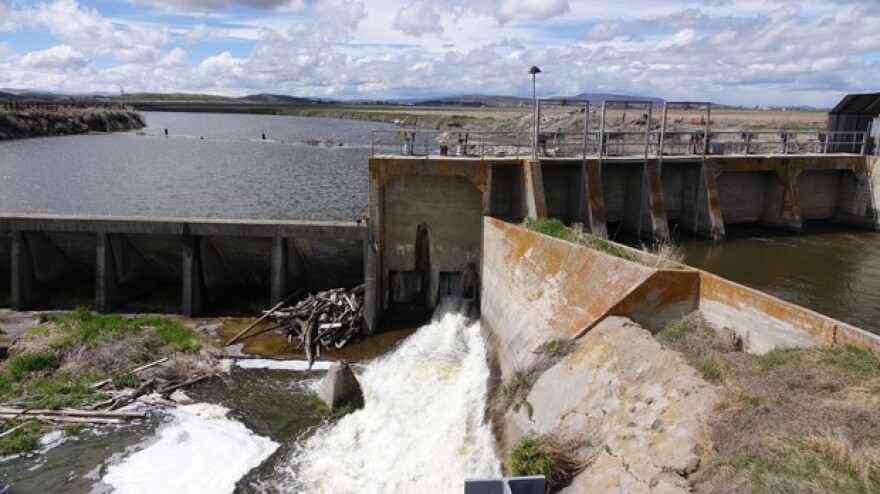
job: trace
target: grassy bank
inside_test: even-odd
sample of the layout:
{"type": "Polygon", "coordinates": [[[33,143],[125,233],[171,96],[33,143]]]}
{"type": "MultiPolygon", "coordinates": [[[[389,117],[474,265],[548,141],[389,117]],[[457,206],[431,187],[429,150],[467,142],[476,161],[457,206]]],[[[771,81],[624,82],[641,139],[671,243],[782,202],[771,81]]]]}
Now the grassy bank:
{"type": "Polygon", "coordinates": [[[109,132],[133,130],[145,127],[145,121],[140,113],[127,109],[84,108],[61,108],[56,110],[42,109],[8,110],[0,110],[0,140],[80,134],[91,132],[109,132]]]}
{"type": "Polygon", "coordinates": [[[731,332],[716,331],[696,316],[688,316],[672,323],[656,335],[663,344],[681,352],[705,378],[723,386],[726,392],[710,423],[712,451],[692,480],[695,492],[829,492],[880,493],[880,419],[876,412],[880,399],[880,359],[871,353],[852,347],[775,350],[764,355],[742,353],[740,343],[731,332]]]}
{"type": "MultiPolygon", "coordinates": [[[[147,379],[157,382],[178,382],[209,364],[209,359],[198,354],[208,343],[192,330],[167,317],[141,317],[127,318],[117,314],[102,315],[80,308],[68,314],[46,317],[45,321],[13,344],[10,358],[0,364],[0,407],[32,410],[74,408],[86,408],[106,400],[121,391],[139,387],[147,379]],[[167,363],[137,374],[132,369],[168,356],[167,363]],[[105,386],[95,386],[105,380],[105,386]]],[[[5,420],[0,427],[0,434],[15,429],[0,439],[0,456],[28,451],[37,447],[40,436],[58,425],[24,416],[5,420]]]]}

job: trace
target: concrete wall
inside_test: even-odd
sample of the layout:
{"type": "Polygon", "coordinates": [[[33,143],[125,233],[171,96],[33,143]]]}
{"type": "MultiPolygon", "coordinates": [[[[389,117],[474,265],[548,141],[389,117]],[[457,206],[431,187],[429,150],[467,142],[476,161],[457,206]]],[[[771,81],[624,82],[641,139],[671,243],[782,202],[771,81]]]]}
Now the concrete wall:
{"type": "Polygon", "coordinates": [[[568,164],[548,164],[543,165],[543,181],[545,189],[545,198],[547,206],[547,213],[549,217],[558,218],[568,224],[581,222],[581,205],[582,180],[581,165],[572,163],[568,164]]]}
{"type": "Polygon", "coordinates": [[[828,346],[835,344],[852,344],[880,353],[880,336],[865,331],[861,329],[759,291],[740,285],[706,272],[700,271],[700,284],[699,309],[706,319],[717,327],[733,329],[743,339],[747,350],[753,353],[764,353],[778,347],[804,347],[817,345],[828,346]]]}
{"type": "Polygon", "coordinates": [[[519,164],[498,165],[492,167],[491,182],[490,214],[494,217],[517,223],[521,222],[527,215],[523,178],[523,165],[519,164]]]}
{"type": "Polygon", "coordinates": [[[541,343],[552,340],[576,338],[597,322],[622,300],[653,274],[655,270],[487,217],[483,227],[483,256],[481,302],[482,321],[497,351],[499,365],[504,376],[516,368],[525,368],[534,356],[534,351],[541,343]]]}
{"type": "Polygon", "coordinates": [[[746,223],[759,223],[765,218],[765,211],[769,214],[775,212],[778,216],[778,211],[781,207],[781,198],[777,190],[781,189],[781,184],[773,172],[745,172],[741,173],[726,173],[717,178],[718,195],[725,224],[746,223]]]}
{"type": "Polygon", "coordinates": [[[58,290],[75,285],[92,285],[96,310],[108,311],[140,298],[161,285],[174,285],[180,288],[182,312],[193,316],[206,309],[232,289],[247,287],[253,292],[264,292],[266,305],[282,299],[298,288],[321,289],[337,286],[353,286],[364,282],[364,249],[367,229],[354,223],[160,218],[120,218],[30,215],[8,215],[0,217],[0,284],[7,289],[9,304],[14,309],[38,308],[58,290]]]}
{"type": "Polygon", "coordinates": [[[880,337],[850,325],[702,271],[685,267],[678,269],[656,269],[553,238],[487,217],[484,223],[482,285],[482,322],[490,340],[493,356],[503,377],[515,369],[526,367],[534,356],[534,351],[542,342],[562,338],[577,338],[608,316],[625,316],[653,332],[675,319],[697,309],[716,327],[732,329],[744,338],[746,351],[763,353],[773,348],[839,344],[855,344],[880,353],[880,337]]]}
{"type": "Polygon", "coordinates": [[[416,239],[419,226],[423,225],[427,228],[430,251],[430,282],[429,305],[433,308],[436,304],[441,272],[462,272],[471,263],[478,267],[480,259],[480,244],[482,197],[481,191],[463,177],[402,176],[393,178],[384,186],[383,199],[384,221],[382,235],[382,260],[387,272],[396,271],[411,272],[416,270],[416,239]]]}
{"type": "Polygon", "coordinates": [[[11,279],[9,270],[11,265],[11,236],[10,232],[0,230],[0,308],[10,306],[10,302],[9,298],[10,292],[10,284],[4,281],[11,279]]]}

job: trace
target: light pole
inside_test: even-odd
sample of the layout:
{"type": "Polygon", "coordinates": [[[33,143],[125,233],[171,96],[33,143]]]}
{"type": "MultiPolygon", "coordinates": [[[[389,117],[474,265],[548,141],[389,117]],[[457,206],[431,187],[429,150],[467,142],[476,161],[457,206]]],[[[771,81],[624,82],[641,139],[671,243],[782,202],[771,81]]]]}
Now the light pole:
{"type": "Polygon", "coordinates": [[[533,141],[532,158],[537,160],[538,152],[538,136],[539,124],[538,119],[539,119],[537,99],[536,96],[536,75],[542,71],[536,66],[532,66],[528,72],[532,77],[533,123],[533,141]]]}

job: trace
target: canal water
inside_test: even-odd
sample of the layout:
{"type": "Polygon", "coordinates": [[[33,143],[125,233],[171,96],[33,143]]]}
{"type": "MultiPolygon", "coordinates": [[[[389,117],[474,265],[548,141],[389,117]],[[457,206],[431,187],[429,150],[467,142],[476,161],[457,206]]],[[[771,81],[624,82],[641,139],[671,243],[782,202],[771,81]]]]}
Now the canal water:
{"type": "Polygon", "coordinates": [[[763,291],[873,332],[880,334],[880,234],[827,223],[808,223],[803,234],[796,235],[783,234],[772,229],[750,226],[733,226],[727,228],[728,239],[720,242],[684,236],[680,238],[689,265],[709,271],[731,280],[763,291]]]}

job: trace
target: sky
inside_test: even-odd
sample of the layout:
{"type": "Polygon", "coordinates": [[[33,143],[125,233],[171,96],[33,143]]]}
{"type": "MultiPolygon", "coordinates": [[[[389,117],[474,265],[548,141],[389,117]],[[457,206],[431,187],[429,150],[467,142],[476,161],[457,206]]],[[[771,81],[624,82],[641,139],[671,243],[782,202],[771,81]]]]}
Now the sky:
{"type": "Polygon", "coordinates": [[[846,92],[880,92],[880,0],[444,0],[0,0],[0,87],[67,92],[190,92],[237,96],[261,93],[340,99],[425,98],[465,94],[531,95],[530,65],[542,68],[537,78],[538,96],[546,97],[605,92],[659,97],[675,101],[710,101],[727,104],[773,106],[833,106],[846,92]]]}

